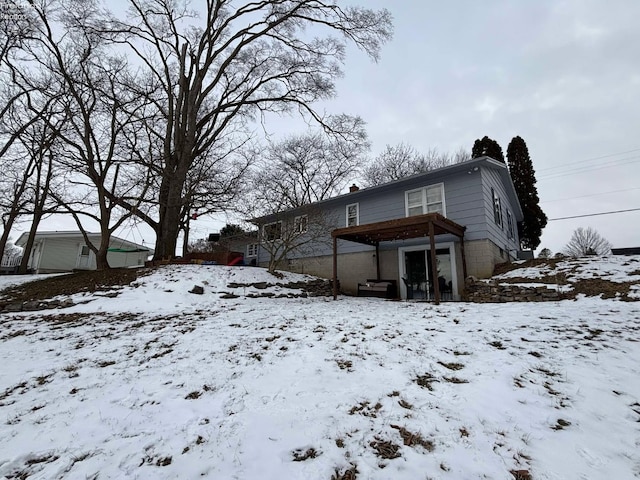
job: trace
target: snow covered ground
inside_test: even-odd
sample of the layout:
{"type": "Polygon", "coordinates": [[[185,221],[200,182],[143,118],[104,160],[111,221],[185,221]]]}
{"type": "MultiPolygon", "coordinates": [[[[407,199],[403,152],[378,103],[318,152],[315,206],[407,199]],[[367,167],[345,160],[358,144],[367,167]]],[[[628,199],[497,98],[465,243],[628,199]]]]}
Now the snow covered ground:
{"type": "Polygon", "coordinates": [[[50,277],[65,274],[37,274],[35,275],[0,275],[0,291],[10,287],[33,281],[38,280],[45,279],[50,277]]]}
{"type": "Polygon", "coordinates": [[[539,279],[546,276],[555,276],[559,274],[565,277],[568,282],[573,282],[584,279],[602,278],[611,282],[627,282],[632,281],[640,283],[640,256],[612,256],[606,257],[579,258],[579,259],[568,258],[553,265],[554,262],[533,267],[515,269],[493,278],[500,280],[521,277],[532,279],[539,279]]]}
{"type": "MultiPolygon", "coordinates": [[[[0,321],[0,478],[273,479],[515,479],[626,479],[640,478],[640,303],[590,297],[571,301],[529,304],[428,304],[342,297],[275,298],[298,291],[279,286],[228,287],[229,283],[286,282],[309,278],[290,274],[280,281],[260,269],[213,266],[169,266],[105,297],[105,293],[75,295],[76,306],[62,310],[2,315],[0,321]],[[186,293],[196,284],[204,287],[204,295],[186,293]],[[249,298],[271,292],[274,298],[249,298]]],[[[612,277],[621,278],[634,270],[607,264],[612,277]]]]}

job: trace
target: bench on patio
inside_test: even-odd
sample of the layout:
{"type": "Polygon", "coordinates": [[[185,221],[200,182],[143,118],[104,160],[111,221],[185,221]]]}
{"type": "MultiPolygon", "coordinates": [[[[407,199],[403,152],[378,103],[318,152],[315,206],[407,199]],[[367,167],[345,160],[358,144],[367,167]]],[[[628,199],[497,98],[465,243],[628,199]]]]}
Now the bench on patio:
{"type": "Polygon", "coordinates": [[[393,299],[398,297],[396,281],[394,280],[369,279],[364,283],[358,283],[358,297],[376,297],[380,298],[393,299]]]}

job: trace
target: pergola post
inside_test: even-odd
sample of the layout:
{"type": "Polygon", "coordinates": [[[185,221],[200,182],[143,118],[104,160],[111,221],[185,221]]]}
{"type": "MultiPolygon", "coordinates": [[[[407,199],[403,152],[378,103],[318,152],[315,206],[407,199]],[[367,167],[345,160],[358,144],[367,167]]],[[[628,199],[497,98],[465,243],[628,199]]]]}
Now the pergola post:
{"type": "Polygon", "coordinates": [[[465,253],[464,244],[464,238],[462,235],[460,238],[461,254],[462,258],[463,274],[463,281],[467,282],[466,281],[467,275],[467,269],[465,253]]]}
{"type": "Polygon", "coordinates": [[[438,278],[437,261],[435,242],[435,238],[433,222],[429,221],[429,228],[430,250],[431,262],[432,266],[431,271],[431,275],[434,288],[435,300],[435,304],[439,306],[440,300],[440,291],[438,278]]]}
{"type": "Polygon", "coordinates": [[[335,301],[338,295],[337,276],[337,238],[333,235],[333,279],[332,277],[333,285],[333,295],[335,301]]]}
{"type": "Polygon", "coordinates": [[[379,243],[378,241],[375,245],[376,251],[375,256],[376,254],[376,279],[379,280],[381,279],[380,272],[380,264],[379,247],[379,243]]]}

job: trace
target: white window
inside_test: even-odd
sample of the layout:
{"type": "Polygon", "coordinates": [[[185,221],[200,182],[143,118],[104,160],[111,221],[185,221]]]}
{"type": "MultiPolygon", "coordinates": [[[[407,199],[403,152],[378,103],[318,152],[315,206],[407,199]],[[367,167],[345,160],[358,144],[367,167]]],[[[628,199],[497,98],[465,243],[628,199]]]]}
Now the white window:
{"type": "Polygon", "coordinates": [[[257,256],[258,248],[258,244],[250,244],[248,245],[247,246],[247,257],[253,257],[257,256]]]}
{"type": "Polygon", "coordinates": [[[503,225],[502,210],[500,197],[498,197],[493,188],[491,188],[492,198],[493,204],[494,220],[497,225],[499,225],[502,229],[503,225]]]}
{"type": "Polygon", "coordinates": [[[89,256],[90,252],[89,246],[85,245],[81,247],[81,251],[80,255],[83,256],[89,256]]]}
{"type": "Polygon", "coordinates": [[[282,230],[282,221],[277,221],[279,222],[275,222],[268,224],[264,225],[264,236],[266,241],[273,241],[281,238],[282,230]]]}
{"type": "Polygon", "coordinates": [[[299,234],[307,232],[308,228],[308,217],[307,215],[304,215],[300,216],[296,216],[294,219],[294,233],[299,234]]]}
{"type": "Polygon", "coordinates": [[[351,204],[346,206],[346,227],[350,227],[359,225],[359,203],[351,204]]]}
{"type": "Polygon", "coordinates": [[[444,185],[440,183],[405,192],[406,208],[406,215],[411,216],[429,213],[438,213],[445,215],[444,185]]]}
{"type": "Polygon", "coordinates": [[[510,211],[507,208],[506,212],[507,220],[507,226],[508,238],[511,239],[515,239],[515,232],[514,227],[513,218],[510,211]]]}

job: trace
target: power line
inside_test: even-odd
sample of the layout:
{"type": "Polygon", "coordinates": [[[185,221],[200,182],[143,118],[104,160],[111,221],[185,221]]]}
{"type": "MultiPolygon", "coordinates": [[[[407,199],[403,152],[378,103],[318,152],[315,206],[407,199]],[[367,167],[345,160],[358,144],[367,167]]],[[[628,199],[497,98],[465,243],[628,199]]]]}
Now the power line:
{"type": "Polygon", "coordinates": [[[640,187],[633,187],[633,188],[617,190],[606,192],[597,193],[579,196],[560,198],[561,199],[545,200],[539,203],[551,203],[559,201],[570,200],[589,197],[598,196],[616,193],[620,193],[640,189],[640,187]]]}
{"type": "Polygon", "coordinates": [[[613,211],[596,213],[580,215],[548,219],[548,221],[551,221],[580,218],[596,216],[613,214],[620,213],[635,211],[640,211],[640,208],[634,208],[632,209],[621,210],[613,211]]]}
{"type": "Polygon", "coordinates": [[[576,168],[563,172],[551,173],[545,176],[541,176],[539,180],[558,178],[563,176],[579,174],[602,169],[615,167],[622,166],[634,163],[640,162],[640,157],[632,157],[628,158],[622,159],[596,166],[576,168]],[[622,161],[625,163],[616,163],[622,161]]]}
{"type": "Polygon", "coordinates": [[[538,172],[556,169],[565,167],[569,165],[580,164],[602,159],[606,158],[615,157],[613,156],[623,155],[640,151],[640,148],[634,149],[628,151],[610,154],[604,155],[583,160],[580,160],[568,163],[563,164],[558,166],[548,167],[537,170],[538,172]]]}

